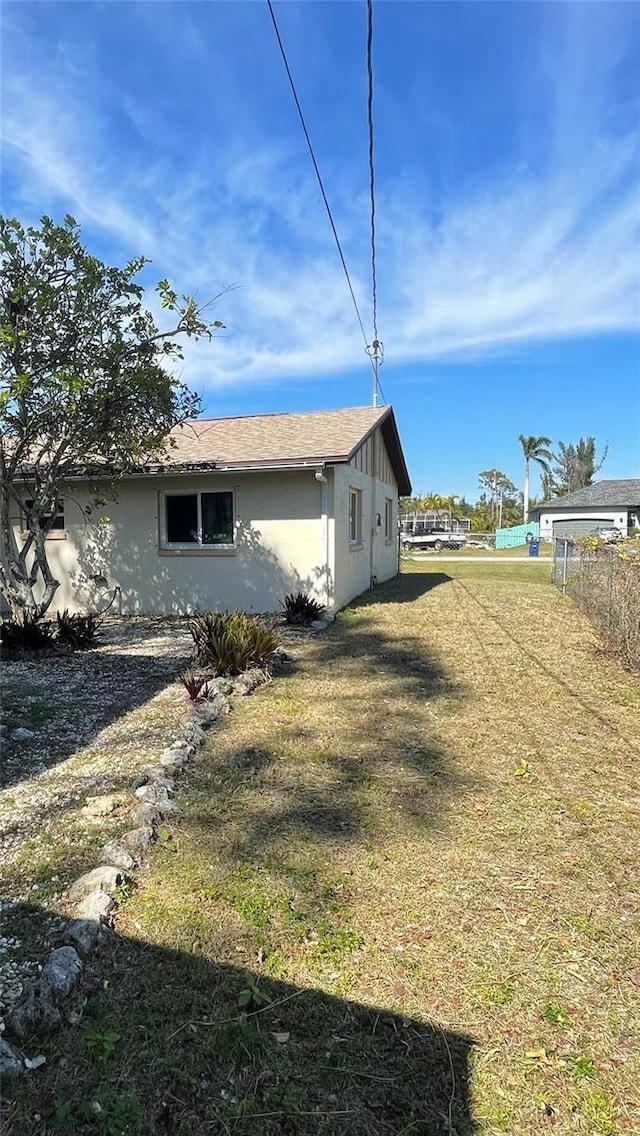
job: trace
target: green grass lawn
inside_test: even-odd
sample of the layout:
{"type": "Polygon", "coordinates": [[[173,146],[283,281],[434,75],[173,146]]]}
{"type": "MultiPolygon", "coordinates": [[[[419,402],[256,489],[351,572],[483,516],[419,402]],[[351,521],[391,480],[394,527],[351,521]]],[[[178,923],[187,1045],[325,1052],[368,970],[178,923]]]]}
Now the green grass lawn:
{"type": "Polygon", "coordinates": [[[2,1133],[25,1136],[58,1132],[139,1134],[278,1133],[366,1136],[572,1133],[605,1136],[638,1132],[640,985],[638,939],[638,684],[602,655],[594,631],[548,581],[548,566],[462,563],[425,570],[418,565],[346,610],[327,633],[299,646],[285,672],[237,708],[210,736],[183,779],[180,818],[167,830],[117,915],[118,935],[97,965],[108,986],[93,997],[84,1026],[33,1043],[50,1057],[45,1067],[10,1089],[2,1133]]]}

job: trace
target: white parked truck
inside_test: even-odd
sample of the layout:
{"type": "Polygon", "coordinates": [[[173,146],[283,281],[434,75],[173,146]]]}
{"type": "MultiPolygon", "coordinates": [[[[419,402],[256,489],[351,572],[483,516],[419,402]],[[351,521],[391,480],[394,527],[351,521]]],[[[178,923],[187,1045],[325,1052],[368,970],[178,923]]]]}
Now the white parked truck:
{"type": "Polygon", "coordinates": [[[465,531],[455,531],[435,526],[437,527],[427,527],[401,533],[402,548],[406,551],[413,549],[433,549],[439,552],[442,548],[459,549],[466,545],[467,535],[465,531]]]}

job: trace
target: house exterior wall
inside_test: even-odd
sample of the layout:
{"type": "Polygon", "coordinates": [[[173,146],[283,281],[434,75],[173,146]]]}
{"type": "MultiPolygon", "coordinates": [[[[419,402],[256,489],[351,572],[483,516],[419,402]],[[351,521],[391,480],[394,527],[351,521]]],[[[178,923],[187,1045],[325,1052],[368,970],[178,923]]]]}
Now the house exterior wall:
{"type": "MultiPolygon", "coordinates": [[[[50,611],[103,609],[119,586],[124,614],[182,614],[198,609],[224,610],[239,607],[255,612],[276,611],[286,593],[302,588],[326,605],[334,606],[332,562],[327,569],[326,554],[332,555],[332,522],[329,514],[324,528],[321,512],[322,488],[312,470],[287,473],[257,473],[133,479],[119,484],[118,499],[100,510],[109,516],[108,524],[86,524],[79,505],[70,498],[65,499],[65,532],[47,541],[51,568],[61,583],[50,611]],[[235,546],[232,550],[164,550],[159,547],[161,491],[176,490],[183,492],[232,490],[234,494],[235,546]]],[[[333,494],[330,482],[325,489],[329,512],[333,507],[333,494]]],[[[82,505],[89,501],[80,487],[73,494],[82,505]]],[[[110,610],[117,612],[117,601],[110,610]]]]}
{"type": "Polygon", "coordinates": [[[337,466],[334,470],[334,535],[335,605],[337,610],[370,587],[372,577],[377,584],[396,576],[398,569],[398,499],[397,485],[380,431],[376,431],[354,456],[349,466],[337,466]],[[349,540],[349,494],[352,489],[361,492],[362,512],[361,540],[354,544],[349,540]],[[385,536],[385,502],[391,500],[391,536],[388,541],[385,536]]]}
{"type": "Polygon", "coordinates": [[[553,525],[554,521],[593,520],[593,526],[596,527],[601,524],[610,524],[626,532],[628,521],[628,510],[619,508],[610,508],[598,509],[593,507],[558,510],[545,510],[540,513],[540,536],[542,540],[553,540],[553,525]]]}
{"type": "MultiPolygon", "coordinates": [[[[94,510],[91,519],[105,513],[106,523],[87,523],[82,510],[91,500],[80,484],[64,500],[65,530],[51,533],[47,543],[50,567],[60,583],[50,611],[102,611],[115,595],[110,611],[115,614],[183,614],[198,610],[242,608],[254,612],[278,611],[281,599],[290,591],[305,590],[329,609],[338,609],[371,586],[371,580],[380,583],[398,574],[398,486],[380,430],[360,447],[350,464],[323,468],[324,481],[317,481],[315,468],[286,472],[274,471],[131,478],[119,484],[117,500],[94,510]],[[233,549],[161,548],[163,492],[230,491],[234,493],[235,543],[233,549]],[[354,544],[349,540],[349,494],[353,488],[362,494],[361,540],[354,544]]],[[[15,532],[22,526],[16,517],[15,532]]]]}

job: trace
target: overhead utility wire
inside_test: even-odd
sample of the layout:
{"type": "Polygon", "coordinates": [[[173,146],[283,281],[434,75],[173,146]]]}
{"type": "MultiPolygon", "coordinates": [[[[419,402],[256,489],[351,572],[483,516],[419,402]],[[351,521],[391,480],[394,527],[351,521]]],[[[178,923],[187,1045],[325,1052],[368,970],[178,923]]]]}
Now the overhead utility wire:
{"type": "MultiPolygon", "coordinates": [[[[342,248],[322,178],[311,141],[286,54],[279,30],[271,0],[266,0],[269,10],[279,48],[309,151],[331,227],[357,318],[366,348],[369,344],[342,248]]],[[[370,359],[375,376],[376,372],[374,360],[370,359]]]]}
{"type": "Polygon", "coordinates": [[[366,49],[368,90],[367,107],[369,142],[369,163],[370,185],[371,219],[371,250],[373,318],[374,342],[378,341],[377,308],[376,242],[375,178],[374,149],[373,100],[373,61],[372,57],[373,31],[373,5],[372,0],[367,0],[367,45],[366,49]]]}
{"type": "Polygon", "coordinates": [[[379,392],[385,403],[386,401],[379,379],[379,366],[384,362],[384,347],[379,338],[377,318],[377,276],[376,253],[376,215],[375,192],[374,131],[373,98],[373,0],[367,0],[367,29],[366,52],[367,82],[368,153],[369,169],[370,204],[371,257],[372,300],[374,338],[371,346],[366,349],[372,361],[374,375],[373,398],[373,406],[377,408],[379,392]]]}

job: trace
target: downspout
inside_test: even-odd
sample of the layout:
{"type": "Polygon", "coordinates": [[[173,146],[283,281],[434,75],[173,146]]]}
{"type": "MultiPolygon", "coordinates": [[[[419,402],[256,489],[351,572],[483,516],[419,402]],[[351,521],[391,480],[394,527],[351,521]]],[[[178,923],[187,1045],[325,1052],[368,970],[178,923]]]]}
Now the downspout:
{"type": "Polygon", "coordinates": [[[315,477],[321,486],[321,522],[322,528],[321,539],[323,547],[325,583],[325,609],[328,610],[331,604],[330,584],[329,573],[329,534],[328,511],[328,484],[327,479],[323,471],[325,466],[320,466],[315,471],[315,477]]]}

